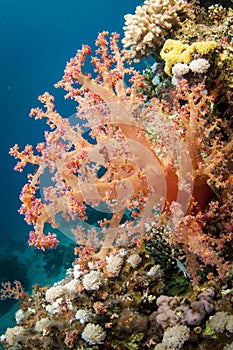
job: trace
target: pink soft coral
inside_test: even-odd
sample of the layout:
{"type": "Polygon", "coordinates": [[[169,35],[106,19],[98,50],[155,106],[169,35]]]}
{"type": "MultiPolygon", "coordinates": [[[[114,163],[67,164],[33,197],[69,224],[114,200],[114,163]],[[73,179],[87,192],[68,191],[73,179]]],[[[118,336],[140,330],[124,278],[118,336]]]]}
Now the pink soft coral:
{"type": "MultiPolygon", "coordinates": [[[[62,216],[67,227],[71,221],[73,226],[77,226],[78,217],[83,227],[72,227],[72,231],[79,245],[102,246],[101,255],[112,245],[115,239],[130,241],[137,234],[144,234],[144,223],[155,219],[173,229],[170,238],[171,244],[178,243],[193,261],[199,256],[205,264],[216,265],[222,278],[226,270],[222,260],[218,255],[213,237],[205,232],[206,204],[214,193],[213,189],[219,186],[226,187],[228,179],[225,173],[220,170],[226,166],[225,160],[232,147],[232,141],[227,142],[219,139],[212,141],[209,137],[210,133],[218,129],[218,121],[210,121],[212,99],[206,92],[203,83],[190,88],[185,80],[181,81],[174,92],[172,107],[165,102],[152,99],[148,102],[142,92],[145,84],[141,75],[133,69],[127,51],[118,49],[118,34],[113,33],[110,39],[110,46],[107,40],[108,32],[99,33],[96,43],[98,47],[96,55],[90,59],[94,67],[94,77],[84,72],[84,64],[91,51],[85,44],[66,66],[63,79],[55,86],[64,88],[67,92],[66,98],[71,98],[78,103],[77,112],[74,122],[63,118],[54,108],[54,97],[47,93],[38,98],[45,106],[45,111],[38,108],[32,110],[30,115],[37,119],[46,118],[51,130],[45,133],[45,142],[37,145],[37,154],[29,145],[21,152],[16,144],[9,152],[20,160],[15,169],[21,171],[28,162],[38,167],[34,174],[29,175],[29,183],[24,186],[20,198],[23,204],[19,212],[25,215],[26,222],[36,229],[30,233],[29,244],[43,249],[57,246],[57,240],[54,234],[44,235],[45,222],[60,229],[56,215],[62,216]],[[89,225],[85,232],[85,223],[87,219],[87,206],[110,213],[110,217],[100,220],[101,233],[95,235],[95,231],[89,225]],[[122,218],[127,208],[135,221],[122,223],[122,218]],[[148,127],[154,136],[148,138],[145,131],[148,127]],[[38,189],[42,190],[43,201],[37,197],[38,189]],[[44,182],[44,175],[50,173],[50,181],[44,182]],[[219,169],[219,177],[215,176],[215,169],[219,169]]],[[[222,242],[230,238],[227,233],[222,242]]]]}
{"type": "MultiPolygon", "coordinates": [[[[75,126],[71,125],[68,119],[64,119],[54,109],[53,97],[47,93],[38,98],[45,106],[45,111],[38,108],[32,110],[30,115],[37,119],[46,118],[52,132],[45,132],[45,142],[37,145],[37,156],[33,152],[32,146],[28,146],[20,153],[17,145],[11,149],[10,153],[20,160],[15,168],[21,171],[28,162],[38,166],[35,174],[29,176],[29,183],[24,186],[20,198],[23,203],[20,212],[25,215],[26,223],[34,225],[35,231],[31,232],[29,244],[43,249],[56,246],[56,237],[52,234],[44,236],[44,222],[49,222],[53,227],[57,227],[56,216],[59,212],[67,220],[86,219],[86,204],[96,207],[101,203],[106,203],[113,217],[101,221],[100,226],[108,228],[103,244],[103,248],[109,248],[115,237],[119,236],[121,219],[127,208],[132,210],[132,217],[136,217],[140,214],[141,224],[150,217],[155,203],[161,211],[177,198],[178,190],[178,176],[176,172],[176,166],[170,161],[164,161],[156,155],[140,124],[140,119],[144,113],[145,97],[138,91],[144,87],[143,77],[130,66],[130,61],[126,51],[120,51],[117,43],[118,35],[114,33],[110,40],[111,53],[107,40],[107,32],[99,34],[96,44],[98,48],[96,57],[92,57],[91,61],[94,66],[95,78],[88,74],[83,73],[83,67],[87,57],[91,52],[89,47],[85,45],[66,66],[64,77],[56,86],[64,88],[67,92],[66,98],[73,98],[78,104],[75,126]],[[41,176],[50,169],[52,184],[43,188],[44,203],[36,197],[36,192],[41,184],[41,176]],[[84,134],[84,128],[89,129],[93,142],[88,141],[84,134]],[[105,173],[101,176],[98,175],[100,164],[105,173]],[[128,78],[128,88],[124,85],[128,78]]],[[[155,112],[150,105],[146,110],[150,113],[155,112]]]]}

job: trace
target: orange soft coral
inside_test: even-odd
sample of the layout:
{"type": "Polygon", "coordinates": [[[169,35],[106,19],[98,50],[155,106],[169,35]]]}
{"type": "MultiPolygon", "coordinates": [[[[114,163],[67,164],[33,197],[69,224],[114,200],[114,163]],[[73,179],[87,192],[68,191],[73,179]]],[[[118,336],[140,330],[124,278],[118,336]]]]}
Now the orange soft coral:
{"type": "MultiPolygon", "coordinates": [[[[35,155],[31,146],[26,146],[24,151],[20,152],[17,145],[11,149],[10,153],[20,160],[15,168],[20,171],[28,163],[34,164],[37,168],[35,173],[29,176],[29,183],[23,189],[21,196],[22,205],[20,212],[25,215],[26,222],[36,228],[30,235],[29,244],[43,249],[56,246],[57,242],[55,235],[50,233],[46,236],[44,232],[46,222],[62,231],[75,234],[78,243],[83,245],[102,246],[101,255],[117,240],[126,242],[144,233],[144,224],[152,220],[162,221],[179,232],[186,241],[184,247],[203,258],[203,251],[193,249],[189,244],[190,237],[194,238],[193,229],[196,224],[192,218],[192,225],[186,230],[188,218],[184,218],[186,213],[192,217],[204,212],[206,204],[213,193],[213,161],[220,166],[231,148],[230,143],[220,141],[212,145],[207,136],[217,125],[208,121],[211,109],[212,98],[207,95],[203,83],[189,89],[187,81],[181,81],[174,92],[172,108],[165,101],[159,102],[155,99],[146,104],[146,98],[142,93],[145,84],[141,75],[131,67],[128,52],[119,49],[117,33],[113,33],[108,44],[108,32],[99,33],[96,43],[97,47],[96,55],[90,59],[94,67],[94,77],[84,72],[84,66],[87,58],[92,52],[86,44],[66,66],[63,78],[56,86],[64,88],[67,92],[66,98],[71,98],[77,102],[77,112],[74,118],[64,119],[54,108],[54,97],[47,93],[38,98],[45,106],[45,111],[38,108],[32,110],[30,115],[37,119],[46,118],[51,130],[45,133],[45,142],[37,144],[37,151],[35,155]],[[87,214],[89,206],[100,213],[99,228],[96,222],[90,224],[91,213],[87,214]],[[130,221],[122,218],[127,211],[131,213],[130,221]],[[146,136],[146,128],[152,132],[153,137],[146,136]],[[37,190],[41,190],[42,200],[37,198],[37,190]]],[[[200,220],[197,232],[197,240],[202,239],[202,223],[200,220]]],[[[218,264],[215,257],[212,264],[218,264]]],[[[179,239],[173,241],[181,243],[179,239]]]]}
{"type": "Polygon", "coordinates": [[[140,119],[145,112],[156,113],[151,105],[144,111],[145,97],[138,91],[145,86],[142,76],[130,66],[130,61],[126,51],[120,51],[117,43],[119,35],[113,33],[110,39],[110,52],[107,40],[108,33],[104,32],[98,35],[96,43],[98,48],[96,57],[92,57],[91,61],[94,66],[95,78],[83,72],[83,67],[87,57],[91,52],[89,47],[85,45],[66,66],[64,77],[56,86],[64,88],[67,92],[66,98],[73,98],[78,104],[75,126],[71,125],[70,121],[61,117],[54,109],[53,97],[47,93],[38,98],[45,106],[45,111],[38,108],[32,110],[30,115],[38,119],[46,117],[52,131],[45,134],[45,143],[40,143],[37,147],[38,154],[34,155],[31,145],[27,147],[20,153],[17,146],[13,147],[10,152],[14,156],[20,160],[15,169],[20,170],[28,163],[37,165],[37,171],[29,177],[29,184],[24,187],[21,196],[23,204],[20,212],[25,215],[26,221],[34,226],[36,230],[31,233],[29,244],[42,248],[46,248],[56,245],[55,236],[50,234],[47,238],[43,235],[45,222],[49,222],[53,227],[57,227],[56,216],[59,212],[66,220],[85,219],[85,205],[91,205],[96,208],[100,203],[105,203],[111,212],[111,217],[101,221],[100,225],[109,229],[102,243],[105,248],[109,247],[120,230],[120,223],[127,207],[133,210],[132,217],[140,216],[142,224],[151,216],[155,204],[161,212],[173,201],[177,200],[178,192],[179,170],[174,161],[160,158],[152,148],[141,125],[140,119]],[[51,173],[52,182],[51,186],[41,186],[41,175],[48,171],[51,173]],[[39,188],[42,190],[45,201],[37,200],[35,195],[39,188]],[[84,128],[89,129],[91,140],[84,136],[84,128]],[[99,177],[100,163],[104,174],[99,177]],[[126,78],[129,82],[126,88],[126,78]]]}

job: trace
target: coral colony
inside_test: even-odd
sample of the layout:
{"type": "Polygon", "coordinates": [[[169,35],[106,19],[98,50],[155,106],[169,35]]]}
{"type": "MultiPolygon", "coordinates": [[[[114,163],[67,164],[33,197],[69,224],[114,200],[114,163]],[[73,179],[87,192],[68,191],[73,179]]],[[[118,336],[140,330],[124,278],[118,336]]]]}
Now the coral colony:
{"type": "Polygon", "coordinates": [[[77,110],[73,118],[63,118],[55,108],[54,97],[47,92],[38,98],[44,107],[31,109],[30,117],[45,118],[51,130],[45,132],[45,140],[34,148],[29,144],[22,151],[17,144],[9,151],[18,161],[15,169],[21,172],[28,163],[36,170],[28,176],[28,183],[23,187],[20,197],[22,204],[20,211],[27,223],[33,227],[29,237],[29,245],[39,249],[57,248],[58,240],[53,230],[58,229],[76,241],[75,258],[72,269],[67,270],[67,277],[49,287],[35,286],[31,296],[24,293],[20,282],[16,281],[19,292],[9,283],[2,286],[1,297],[13,296],[21,298],[20,307],[15,316],[17,325],[0,337],[5,349],[161,349],[233,349],[233,303],[232,274],[233,194],[232,123],[233,69],[232,64],[233,10],[216,4],[205,9],[185,1],[146,0],[133,14],[125,15],[123,49],[119,48],[119,34],[100,33],[96,41],[97,51],[92,53],[89,46],[84,45],[66,66],[63,78],[55,86],[66,91],[66,97],[77,101],[77,110]],[[156,57],[156,62],[141,73],[133,67],[133,61],[149,56],[156,57]],[[94,72],[86,72],[85,64],[90,59],[94,72]]]}

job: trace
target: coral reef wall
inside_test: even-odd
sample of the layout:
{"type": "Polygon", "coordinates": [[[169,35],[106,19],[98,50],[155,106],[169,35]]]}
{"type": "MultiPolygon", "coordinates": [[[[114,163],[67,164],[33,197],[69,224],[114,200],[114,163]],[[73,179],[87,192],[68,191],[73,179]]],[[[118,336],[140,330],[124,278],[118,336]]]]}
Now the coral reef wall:
{"type": "MultiPolygon", "coordinates": [[[[20,308],[16,313],[16,326],[9,329],[0,337],[5,349],[119,349],[124,350],[139,349],[172,350],[179,349],[231,349],[233,342],[233,280],[232,259],[233,237],[233,122],[233,68],[232,63],[233,9],[219,5],[201,7],[197,2],[146,0],[134,13],[125,15],[125,35],[120,45],[118,33],[99,32],[96,42],[97,49],[95,53],[85,44],[67,64],[62,79],[54,86],[66,90],[66,98],[76,102],[77,108],[74,119],[63,118],[55,107],[54,97],[46,92],[38,98],[44,108],[32,108],[30,115],[36,119],[45,119],[50,129],[45,134],[45,139],[35,147],[27,145],[22,151],[17,144],[11,148],[10,154],[18,160],[15,169],[22,172],[29,163],[33,168],[19,197],[22,203],[19,211],[33,228],[29,235],[29,245],[42,250],[55,249],[59,243],[54,230],[59,229],[76,241],[74,261],[65,278],[50,287],[35,285],[31,296],[20,289],[20,308]],[[141,73],[134,68],[134,61],[149,57],[152,62],[141,73]],[[94,71],[86,70],[88,59],[94,71]]],[[[0,292],[6,294],[13,295],[12,285],[6,284],[0,292]]]]}

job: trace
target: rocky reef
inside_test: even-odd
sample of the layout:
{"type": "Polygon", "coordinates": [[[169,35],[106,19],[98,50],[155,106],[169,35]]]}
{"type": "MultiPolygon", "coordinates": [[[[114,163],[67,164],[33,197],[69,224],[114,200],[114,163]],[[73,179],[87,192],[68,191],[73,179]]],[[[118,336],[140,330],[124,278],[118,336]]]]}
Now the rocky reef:
{"type": "MultiPolygon", "coordinates": [[[[62,80],[55,85],[66,90],[66,97],[76,101],[78,120],[85,120],[90,133],[87,138],[82,129],[82,123],[72,125],[54,109],[54,98],[47,92],[38,98],[45,108],[33,108],[30,116],[40,119],[45,118],[51,130],[46,132],[45,141],[37,145],[35,150],[28,144],[22,152],[16,144],[9,153],[19,160],[15,168],[21,172],[28,163],[38,168],[29,176],[20,196],[22,204],[20,212],[35,230],[30,232],[29,244],[39,249],[56,248],[58,241],[54,232],[44,235],[45,224],[58,230],[57,215],[61,215],[73,235],[76,245],[72,268],[67,269],[66,277],[52,286],[35,286],[31,295],[20,290],[20,309],[15,313],[16,326],[6,330],[0,339],[5,349],[28,349],[161,350],[228,350],[233,349],[233,162],[232,152],[233,148],[233,62],[233,11],[229,4],[203,4],[196,1],[146,0],[134,13],[125,15],[123,50],[120,49],[119,34],[100,33],[96,41],[97,49],[96,56],[91,56],[91,48],[86,45],[68,62],[62,80]],[[51,172],[53,184],[44,188],[44,202],[37,196],[41,177],[47,169],[51,172]],[[111,214],[93,219],[99,204],[109,208],[111,214]],[[149,58],[144,69],[141,73],[134,68],[134,61],[149,58]],[[90,55],[95,74],[85,73],[84,66],[90,55]],[[76,217],[85,224],[77,226],[76,217]]],[[[57,266],[57,254],[49,256],[49,249],[46,253],[46,265],[57,266]]]]}

